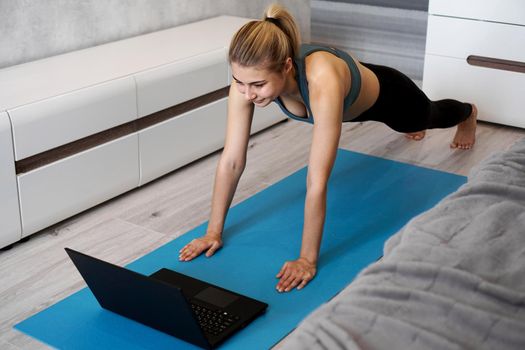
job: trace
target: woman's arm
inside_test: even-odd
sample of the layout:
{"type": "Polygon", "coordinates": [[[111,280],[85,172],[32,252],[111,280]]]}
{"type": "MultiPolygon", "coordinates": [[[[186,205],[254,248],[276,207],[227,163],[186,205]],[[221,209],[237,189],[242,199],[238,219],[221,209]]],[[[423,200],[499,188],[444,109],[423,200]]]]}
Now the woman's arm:
{"type": "Polygon", "coordinates": [[[222,245],[222,233],[227,213],[230,206],[238,183],[246,163],[246,156],[254,108],[253,103],[247,101],[237,88],[234,80],[230,88],[228,102],[228,112],[225,145],[217,166],[213,192],[210,218],[205,236],[195,239],[181,249],[179,259],[183,261],[189,261],[206,251],[206,256],[212,256],[222,245]]]}
{"type": "Polygon", "coordinates": [[[277,286],[278,291],[288,291],[296,287],[301,290],[315,275],[318,257],[323,231],[326,209],[326,203],[327,185],[335,160],[341,132],[343,108],[343,102],[349,87],[348,80],[344,80],[344,72],[338,62],[319,54],[315,59],[312,59],[307,67],[307,75],[309,84],[310,102],[311,109],[314,116],[314,123],[307,178],[307,190],[305,203],[302,242],[299,259],[285,264],[277,276],[280,280],[277,286]]]}

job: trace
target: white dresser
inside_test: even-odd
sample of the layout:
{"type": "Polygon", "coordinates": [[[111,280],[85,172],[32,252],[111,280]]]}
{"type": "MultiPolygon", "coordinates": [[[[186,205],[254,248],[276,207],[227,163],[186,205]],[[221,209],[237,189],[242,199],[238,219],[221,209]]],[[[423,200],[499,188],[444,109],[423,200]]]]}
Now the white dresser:
{"type": "Polygon", "coordinates": [[[430,0],[423,82],[423,89],[430,99],[435,100],[449,98],[475,103],[478,107],[480,120],[518,127],[525,127],[525,110],[522,105],[525,95],[525,0],[430,0]]]}
{"type": "MultiPolygon", "coordinates": [[[[0,71],[0,248],[123,193],[143,185],[165,174],[223,147],[226,124],[228,87],[232,81],[226,54],[232,36],[249,18],[220,16],[197,22],[6,68],[0,71]]],[[[273,103],[269,108],[256,109],[252,129],[252,134],[286,118],[273,103]]]]}

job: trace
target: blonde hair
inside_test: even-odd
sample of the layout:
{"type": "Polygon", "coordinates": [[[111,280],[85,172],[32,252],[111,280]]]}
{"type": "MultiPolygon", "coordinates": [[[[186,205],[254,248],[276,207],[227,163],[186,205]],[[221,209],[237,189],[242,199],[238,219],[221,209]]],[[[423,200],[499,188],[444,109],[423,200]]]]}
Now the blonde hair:
{"type": "Polygon", "coordinates": [[[229,59],[230,63],[235,63],[245,66],[262,66],[270,71],[276,72],[281,71],[287,58],[289,57],[294,58],[299,54],[300,36],[298,27],[292,15],[282,5],[272,4],[267,8],[263,17],[261,20],[251,21],[247,23],[239,29],[232,39],[229,50],[229,59]]]}

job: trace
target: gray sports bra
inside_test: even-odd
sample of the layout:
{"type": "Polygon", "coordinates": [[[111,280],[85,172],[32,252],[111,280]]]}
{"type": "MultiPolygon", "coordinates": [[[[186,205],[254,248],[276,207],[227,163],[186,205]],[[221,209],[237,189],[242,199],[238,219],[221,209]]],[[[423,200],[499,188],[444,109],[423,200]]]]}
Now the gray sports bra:
{"type": "MultiPolygon", "coordinates": [[[[357,65],[351,56],[347,53],[341,50],[334,48],[319,45],[303,44],[300,49],[300,53],[299,57],[294,59],[294,63],[296,70],[296,79],[298,83],[301,96],[307,109],[307,117],[301,117],[294,114],[287,110],[280,98],[274,100],[285,114],[292,119],[313,123],[313,114],[310,107],[308,84],[305,69],[305,58],[310,54],[317,51],[325,51],[331,53],[344,60],[347,64],[350,70],[351,76],[351,88],[344,100],[343,112],[347,110],[355,101],[360,93],[361,85],[361,76],[357,65]]],[[[350,121],[350,119],[343,119],[343,122],[350,121]]]]}

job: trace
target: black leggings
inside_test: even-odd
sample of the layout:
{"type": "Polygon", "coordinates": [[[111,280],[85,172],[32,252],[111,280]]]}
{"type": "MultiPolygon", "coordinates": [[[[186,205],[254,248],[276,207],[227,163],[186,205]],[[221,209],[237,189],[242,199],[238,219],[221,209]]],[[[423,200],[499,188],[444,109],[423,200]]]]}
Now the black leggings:
{"type": "Polygon", "coordinates": [[[398,132],[415,132],[435,128],[448,128],[456,125],[468,118],[473,110],[470,104],[450,99],[431,101],[412,80],[397,70],[384,66],[362,63],[364,65],[375,73],[379,80],[380,92],[377,100],[373,106],[351,121],[353,122],[372,121],[382,122],[398,132]]]}

